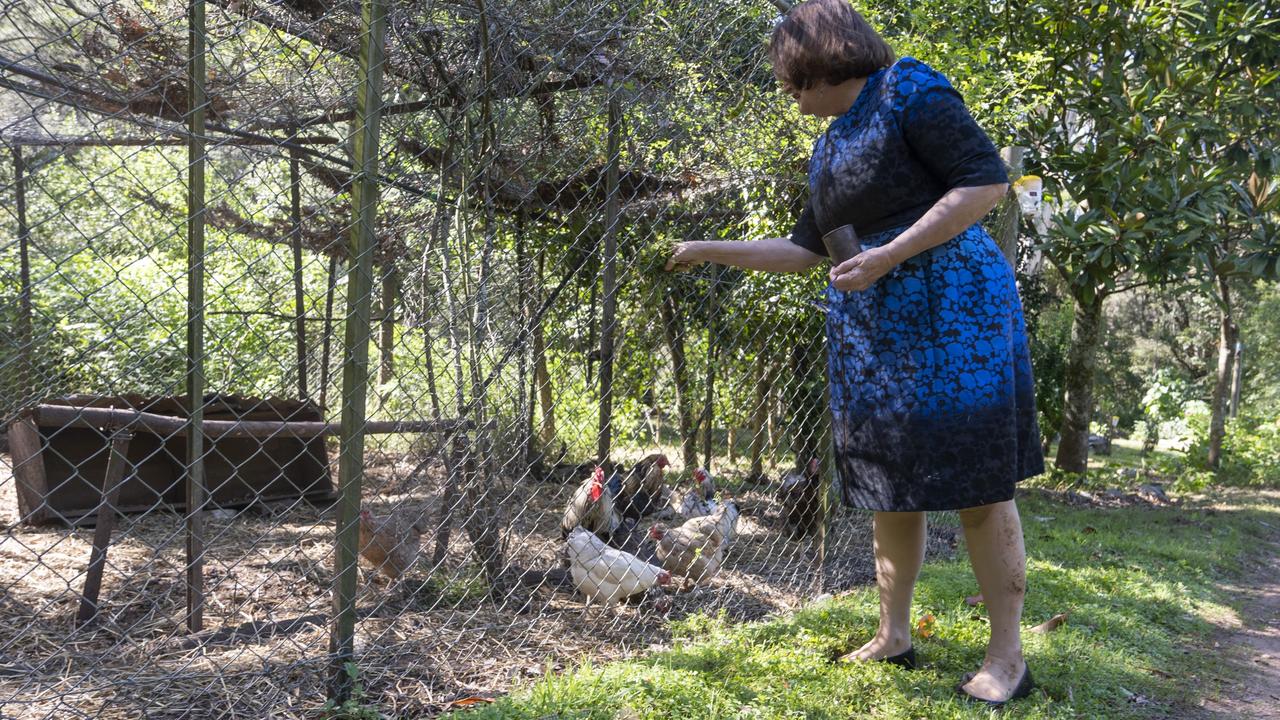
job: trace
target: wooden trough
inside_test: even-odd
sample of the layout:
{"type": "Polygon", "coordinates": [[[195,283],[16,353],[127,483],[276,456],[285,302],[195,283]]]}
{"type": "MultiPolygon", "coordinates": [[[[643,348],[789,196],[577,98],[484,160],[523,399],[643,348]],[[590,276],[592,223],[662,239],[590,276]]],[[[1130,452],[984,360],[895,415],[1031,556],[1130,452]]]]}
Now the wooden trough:
{"type": "MultiPolygon", "coordinates": [[[[57,522],[92,524],[103,500],[114,431],[132,432],[125,453],[128,468],[113,506],[117,512],[143,512],[156,509],[185,510],[185,397],[146,398],[138,396],[77,396],[47,401],[23,414],[10,428],[11,451],[21,521],[30,525],[57,522]]],[[[207,400],[204,411],[206,436],[205,473],[210,508],[240,508],[260,502],[301,498],[314,502],[330,502],[334,495],[322,432],[313,431],[325,426],[319,406],[309,402],[216,395],[207,400]]]]}
{"type": "MultiPolygon", "coordinates": [[[[187,423],[184,397],[145,398],[138,396],[77,396],[47,402],[25,411],[10,427],[9,438],[21,521],[28,524],[58,522],[96,524],[76,625],[83,625],[96,618],[103,571],[117,513],[169,509],[185,511],[189,483],[185,460],[187,423]]],[[[292,499],[327,502],[334,499],[324,437],[342,433],[340,424],[325,422],[319,406],[309,402],[216,395],[205,398],[202,428],[205,437],[204,482],[207,493],[201,509],[237,508],[271,500],[292,499]]],[[[188,600],[192,631],[200,630],[199,610],[202,606],[203,512],[195,512],[187,516],[188,600]]],[[[469,421],[368,421],[361,426],[365,434],[446,432],[471,428],[469,421]]]]}

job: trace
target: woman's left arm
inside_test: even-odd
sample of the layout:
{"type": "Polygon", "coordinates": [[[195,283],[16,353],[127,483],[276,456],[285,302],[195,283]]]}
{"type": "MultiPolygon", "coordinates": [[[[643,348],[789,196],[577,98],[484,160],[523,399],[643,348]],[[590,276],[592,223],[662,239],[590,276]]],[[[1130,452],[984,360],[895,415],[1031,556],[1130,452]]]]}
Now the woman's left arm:
{"type": "Polygon", "coordinates": [[[831,284],[837,289],[843,291],[859,291],[867,288],[897,265],[916,255],[939,245],[958,235],[988,213],[1008,191],[1007,182],[989,185],[956,187],[947,192],[923,216],[891,242],[879,247],[869,249],[830,269],[831,284]]]}

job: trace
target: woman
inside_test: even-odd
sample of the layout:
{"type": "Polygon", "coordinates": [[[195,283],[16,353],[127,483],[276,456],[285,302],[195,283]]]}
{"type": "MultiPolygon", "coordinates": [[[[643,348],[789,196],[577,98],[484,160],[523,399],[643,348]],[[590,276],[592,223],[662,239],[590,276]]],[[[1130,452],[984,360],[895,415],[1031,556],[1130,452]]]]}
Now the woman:
{"type": "Polygon", "coordinates": [[[925,555],[925,510],[959,510],[972,563],[989,612],[991,636],[982,668],[966,676],[958,689],[968,697],[997,705],[1028,694],[1033,684],[1022,653],[1019,629],[1025,586],[1025,558],[1020,521],[1013,499],[1016,482],[1043,471],[1025,326],[1012,272],[993,240],[977,223],[1007,191],[1007,174],[997,152],[945,78],[917,59],[895,59],[892,49],[844,0],[810,0],[795,7],[775,30],[769,48],[776,76],[804,114],[836,118],[814,145],[809,170],[810,199],[789,237],[755,241],[687,242],[677,245],[667,269],[705,261],[764,271],[800,272],[825,260],[824,234],[848,223],[855,228],[864,251],[830,269],[828,324],[830,393],[837,468],[846,505],[874,511],[874,539],[880,606],[878,633],[845,659],[886,661],[914,668],[910,615],[913,587],[925,555]]]}

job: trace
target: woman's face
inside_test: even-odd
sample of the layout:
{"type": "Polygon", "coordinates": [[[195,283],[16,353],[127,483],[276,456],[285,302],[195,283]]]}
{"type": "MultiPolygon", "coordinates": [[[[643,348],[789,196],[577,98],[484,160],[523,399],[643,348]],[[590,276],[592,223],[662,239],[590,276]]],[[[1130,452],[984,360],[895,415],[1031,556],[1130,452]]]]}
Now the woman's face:
{"type": "Polygon", "coordinates": [[[819,81],[804,89],[798,89],[788,83],[782,83],[782,90],[796,101],[802,115],[811,115],[819,117],[838,117],[848,110],[852,100],[846,88],[852,81],[833,86],[823,81],[819,81]]]}

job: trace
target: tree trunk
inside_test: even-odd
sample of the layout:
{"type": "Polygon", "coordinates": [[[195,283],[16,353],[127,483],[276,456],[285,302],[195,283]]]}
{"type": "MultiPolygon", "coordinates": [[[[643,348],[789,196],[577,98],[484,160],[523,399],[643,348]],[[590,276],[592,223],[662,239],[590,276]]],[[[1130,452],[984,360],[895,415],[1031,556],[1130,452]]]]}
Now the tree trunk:
{"type": "Polygon", "coordinates": [[[400,279],[399,272],[393,261],[389,260],[383,276],[381,302],[380,335],[380,364],[379,383],[387,383],[394,377],[394,335],[396,316],[396,300],[400,294],[400,279]]]}
{"type": "Polygon", "coordinates": [[[1228,394],[1232,380],[1236,346],[1238,338],[1238,329],[1234,321],[1232,299],[1227,279],[1219,274],[1217,281],[1220,306],[1220,318],[1218,360],[1215,380],[1210,403],[1211,413],[1208,443],[1208,465],[1215,469],[1220,468],[1223,441],[1225,434],[1225,417],[1227,412],[1228,394]]]}
{"type": "MultiPolygon", "coordinates": [[[[460,226],[467,187],[465,174],[459,182],[462,189],[450,214],[448,226],[442,236],[440,246],[442,270],[440,275],[447,314],[447,334],[453,373],[454,406],[458,418],[464,418],[466,407],[463,360],[463,342],[459,331],[460,305],[460,294],[456,284],[461,273],[454,266],[454,249],[450,247],[451,237],[462,233],[460,226]]],[[[462,482],[463,468],[469,448],[462,433],[456,433],[446,456],[446,480],[438,510],[433,555],[433,568],[439,568],[446,557],[449,549],[459,486],[462,482]]],[[[441,167],[446,168],[452,166],[452,154],[447,148],[456,146],[457,138],[451,133],[451,143],[447,144],[441,167]]],[[[444,196],[445,178],[441,175],[440,196],[444,196]]]]}
{"type": "MultiPolygon", "coordinates": [[[[538,436],[543,455],[551,453],[557,435],[552,381],[549,373],[543,322],[538,319],[533,328],[534,382],[537,388],[540,417],[538,436]]],[[[539,276],[541,277],[543,256],[540,250],[539,261],[539,276]]],[[[539,305],[540,303],[540,282],[538,287],[539,305]]]]}
{"type": "Polygon", "coordinates": [[[1237,341],[1235,347],[1234,369],[1229,412],[1229,416],[1233,418],[1238,416],[1241,395],[1243,368],[1243,359],[1244,348],[1239,338],[1239,332],[1237,327],[1237,341]]]}
{"type": "Polygon", "coordinates": [[[1089,425],[1093,410],[1093,387],[1098,346],[1101,340],[1101,325],[1104,296],[1096,293],[1090,302],[1086,303],[1077,298],[1071,339],[1064,379],[1065,397],[1059,445],[1055,462],[1058,468],[1067,472],[1082,473],[1087,470],[1089,425]]]}
{"type": "Polygon", "coordinates": [[[793,343],[790,359],[791,382],[788,386],[787,419],[790,435],[791,447],[797,466],[802,467],[810,458],[821,457],[821,424],[826,413],[822,397],[815,391],[813,374],[816,368],[811,352],[813,344],[802,339],[793,343]]]}
{"type": "MultiPolygon", "coordinates": [[[[517,359],[517,385],[516,402],[518,419],[517,423],[515,445],[518,450],[517,477],[526,478],[534,458],[533,445],[533,400],[530,390],[532,386],[530,379],[530,354],[527,343],[522,342],[517,359]]],[[[519,314],[522,326],[527,328],[532,319],[533,312],[529,291],[533,286],[533,264],[526,246],[526,220],[524,212],[520,210],[516,219],[516,246],[517,268],[520,285],[525,291],[519,294],[519,314]]]]}
{"type": "MultiPolygon", "coordinates": [[[[492,432],[488,429],[488,394],[482,382],[481,362],[489,342],[489,303],[497,230],[493,197],[486,182],[481,193],[484,206],[484,243],[482,248],[470,349],[474,414],[477,429],[464,475],[466,492],[473,504],[464,525],[494,597],[499,597],[501,592],[501,576],[505,566],[504,530],[506,520],[499,500],[503,495],[494,465],[492,432]]],[[[482,141],[475,159],[477,168],[487,167],[496,156],[496,129],[492,114],[489,93],[493,86],[493,59],[488,32],[489,27],[486,0],[476,0],[479,17],[479,33],[484,83],[479,106],[479,119],[482,141]]],[[[467,173],[474,177],[480,173],[474,171],[467,173]]]]}
{"type": "Polygon", "coordinates": [[[697,463],[696,438],[693,432],[691,404],[693,402],[688,381],[683,324],[676,298],[668,291],[662,302],[661,313],[665,338],[672,361],[673,376],[677,399],[677,408],[679,431],[681,437],[683,461],[686,468],[694,468],[697,463]]]}
{"type": "Polygon", "coordinates": [[[327,287],[325,300],[324,319],[322,337],[319,401],[321,408],[325,409],[327,405],[327,393],[330,382],[330,361],[333,318],[333,309],[338,267],[338,259],[337,254],[330,256],[327,273],[327,287]]]}
{"type": "Polygon", "coordinates": [[[750,462],[749,479],[753,482],[758,482],[763,476],[763,456],[770,433],[767,426],[770,414],[770,365],[764,346],[757,348],[757,356],[754,364],[755,376],[755,394],[750,425],[750,462]]]}

